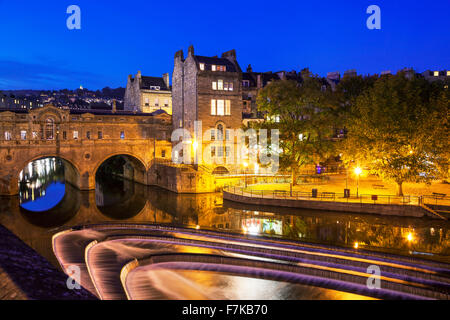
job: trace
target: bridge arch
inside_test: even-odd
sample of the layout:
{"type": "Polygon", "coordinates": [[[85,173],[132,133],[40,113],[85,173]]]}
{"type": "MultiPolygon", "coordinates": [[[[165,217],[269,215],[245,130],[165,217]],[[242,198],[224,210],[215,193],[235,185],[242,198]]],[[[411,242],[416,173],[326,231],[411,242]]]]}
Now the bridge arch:
{"type": "Polygon", "coordinates": [[[134,181],[143,184],[147,184],[147,167],[146,163],[143,159],[138,156],[131,153],[125,152],[119,152],[110,154],[102,158],[102,160],[98,161],[94,168],[93,172],[93,176],[96,181],[99,173],[100,175],[102,166],[107,165],[112,160],[116,158],[120,158],[124,161],[123,168],[123,172],[115,173],[119,176],[125,179],[134,181]]]}
{"type": "Polygon", "coordinates": [[[51,158],[55,158],[59,159],[63,162],[64,166],[64,178],[66,183],[70,183],[74,188],[81,189],[82,187],[82,180],[79,168],[75,162],[68,158],[57,154],[51,153],[33,156],[27,160],[21,161],[16,165],[17,170],[13,173],[10,182],[10,190],[13,190],[12,194],[19,194],[19,187],[20,175],[27,166],[33,162],[37,160],[51,158]]]}

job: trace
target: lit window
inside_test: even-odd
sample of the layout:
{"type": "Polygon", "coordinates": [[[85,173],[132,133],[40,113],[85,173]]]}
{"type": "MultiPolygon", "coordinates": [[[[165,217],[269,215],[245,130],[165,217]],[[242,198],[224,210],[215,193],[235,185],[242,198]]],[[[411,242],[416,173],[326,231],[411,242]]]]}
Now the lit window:
{"type": "Polygon", "coordinates": [[[155,106],[158,107],[159,105],[159,100],[157,97],[155,100],[155,106]]]}
{"type": "Polygon", "coordinates": [[[439,76],[439,71],[434,71],[434,76],[437,77],[439,76]]]}
{"type": "Polygon", "coordinates": [[[54,138],[54,120],[50,118],[49,117],[46,121],[45,129],[46,139],[49,140],[53,140],[54,138]]]}
{"type": "Polygon", "coordinates": [[[214,141],[215,139],[215,129],[211,129],[211,141],[214,141]]]}
{"type": "Polygon", "coordinates": [[[227,91],[228,91],[228,82],[225,82],[224,85],[224,90],[227,91]]]}
{"type": "Polygon", "coordinates": [[[230,100],[226,100],[225,111],[225,115],[231,115],[231,102],[230,100]]]}
{"type": "Polygon", "coordinates": [[[227,129],[225,131],[225,140],[228,141],[230,140],[230,131],[231,130],[227,129]]]}
{"type": "Polygon", "coordinates": [[[217,90],[217,82],[212,82],[212,88],[213,90],[217,90]]]}
{"type": "Polygon", "coordinates": [[[78,138],[78,131],[73,131],[73,139],[77,140],[78,138]]]}
{"type": "Polygon", "coordinates": [[[215,146],[211,146],[211,157],[215,157],[216,153],[216,150],[215,146]]]}
{"type": "Polygon", "coordinates": [[[169,99],[165,99],[164,102],[165,107],[168,107],[169,105],[169,99]]]}
{"type": "Polygon", "coordinates": [[[229,91],[233,91],[233,82],[230,82],[228,86],[229,91]]]}
{"type": "Polygon", "coordinates": [[[38,133],[35,131],[32,132],[32,137],[33,139],[37,139],[38,137],[38,133]]]}
{"type": "Polygon", "coordinates": [[[224,86],[223,88],[223,80],[218,80],[218,90],[223,90],[224,86]]]}
{"type": "Polygon", "coordinates": [[[145,106],[149,106],[149,98],[145,98],[145,106]]]}
{"type": "Polygon", "coordinates": [[[205,64],[204,63],[200,63],[199,66],[200,66],[200,70],[202,70],[202,72],[205,68],[205,64]]]}
{"type": "Polygon", "coordinates": [[[5,134],[5,140],[9,140],[7,141],[11,140],[11,133],[8,131],[6,131],[5,134]]]}
{"type": "Polygon", "coordinates": [[[216,65],[212,65],[211,68],[212,71],[216,71],[216,65]]]}
{"type": "Polygon", "coordinates": [[[221,147],[216,148],[219,150],[217,150],[218,152],[218,157],[223,157],[223,148],[221,147]]]}
{"type": "Polygon", "coordinates": [[[120,133],[120,139],[123,139],[121,140],[125,139],[125,133],[126,132],[122,131],[120,133]]]}
{"type": "Polygon", "coordinates": [[[224,100],[217,100],[217,115],[223,116],[224,114],[224,100]]]}
{"type": "Polygon", "coordinates": [[[227,146],[225,148],[225,155],[227,158],[230,157],[230,148],[231,147],[227,146]]]}
{"type": "Polygon", "coordinates": [[[26,140],[27,138],[27,131],[23,130],[21,132],[20,130],[21,140],[26,140]]]}
{"type": "Polygon", "coordinates": [[[450,71],[448,71],[446,72],[447,76],[450,76],[450,71]]]}
{"type": "Polygon", "coordinates": [[[211,101],[211,115],[216,115],[216,101],[217,100],[213,99],[211,101]]]}

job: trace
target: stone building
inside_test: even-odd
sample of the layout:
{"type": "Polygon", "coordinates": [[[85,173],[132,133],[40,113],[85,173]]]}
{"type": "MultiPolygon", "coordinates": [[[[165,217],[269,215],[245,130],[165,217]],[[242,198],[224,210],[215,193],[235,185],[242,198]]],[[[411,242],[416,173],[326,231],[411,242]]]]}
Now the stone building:
{"type": "Polygon", "coordinates": [[[140,70],[134,78],[129,74],[124,100],[124,110],[127,111],[147,113],[151,113],[158,110],[162,110],[169,114],[172,114],[172,98],[171,89],[169,81],[169,74],[167,73],[160,77],[156,77],[142,76],[140,70]]]}
{"type": "Polygon", "coordinates": [[[430,81],[431,82],[439,80],[444,81],[448,80],[450,77],[450,70],[432,71],[428,70],[422,73],[422,74],[426,80],[430,81]]]}
{"type": "MultiPolygon", "coordinates": [[[[195,148],[191,154],[195,154],[198,164],[211,164],[216,168],[215,164],[224,162],[220,169],[233,170],[233,165],[227,162],[227,157],[235,146],[227,146],[226,144],[234,144],[235,140],[229,135],[230,129],[239,130],[242,124],[242,91],[241,87],[242,77],[242,72],[236,58],[236,52],[233,50],[223,53],[221,57],[210,57],[194,55],[194,46],[190,46],[186,59],[182,50],[175,54],[172,95],[173,99],[173,129],[183,128],[189,130],[195,148]],[[195,132],[195,124],[198,120],[202,122],[201,132],[195,132]],[[215,141],[215,146],[210,145],[211,141],[215,141]],[[198,145],[201,140],[201,146],[198,145]]],[[[181,156],[183,152],[179,152],[176,156],[181,156]]]]}

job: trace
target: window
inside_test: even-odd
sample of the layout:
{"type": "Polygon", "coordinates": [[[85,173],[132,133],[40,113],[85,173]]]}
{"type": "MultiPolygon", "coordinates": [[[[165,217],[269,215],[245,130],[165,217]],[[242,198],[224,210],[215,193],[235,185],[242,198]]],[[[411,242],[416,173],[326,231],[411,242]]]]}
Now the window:
{"type": "Polygon", "coordinates": [[[63,140],[67,140],[67,132],[65,131],[63,131],[63,140]]]}
{"type": "Polygon", "coordinates": [[[145,106],[149,106],[149,98],[145,98],[145,106]]]}
{"type": "Polygon", "coordinates": [[[91,138],[90,131],[87,131],[86,136],[87,139],[90,139],[91,138]]]}
{"type": "Polygon", "coordinates": [[[218,152],[218,157],[223,157],[223,148],[221,147],[216,148],[219,150],[217,150],[218,152]]]}
{"type": "Polygon", "coordinates": [[[213,90],[217,90],[217,82],[212,82],[212,88],[213,90]]]}
{"type": "Polygon", "coordinates": [[[211,101],[211,115],[216,115],[216,101],[217,100],[213,99],[211,101]]]}
{"type": "Polygon", "coordinates": [[[50,118],[49,117],[46,121],[45,128],[45,136],[47,140],[53,140],[54,138],[54,120],[50,118]]]}
{"type": "Polygon", "coordinates": [[[220,90],[224,90],[223,81],[224,80],[218,80],[218,88],[216,89],[220,90]]]}
{"type": "Polygon", "coordinates": [[[231,102],[230,100],[226,100],[225,111],[225,115],[231,115],[231,102]]]}
{"type": "Polygon", "coordinates": [[[217,100],[217,115],[224,115],[224,100],[217,100]]]}
{"type": "Polygon", "coordinates": [[[205,69],[205,64],[203,63],[201,63],[199,64],[200,70],[204,71],[205,69]]]}
{"type": "Polygon", "coordinates": [[[102,131],[98,131],[98,139],[101,139],[99,140],[103,139],[103,135],[102,131]]]}
{"type": "Polygon", "coordinates": [[[38,139],[38,133],[35,131],[33,131],[32,134],[32,138],[34,139],[38,139]]]}
{"type": "Polygon", "coordinates": [[[447,76],[450,76],[450,71],[448,71],[446,72],[447,76]]]}
{"type": "Polygon", "coordinates": [[[434,76],[437,77],[439,76],[439,71],[434,71],[434,76]]]}
{"type": "Polygon", "coordinates": [[[211,146],[211,157],[215,157],[216,153],[216,150],[215,146],[211,146]]]}
{"type": "Polygon", "coordinates": [[[164,102],[164,106],[167,107],[169,106],[169,99],[165,99],[164,102]]]}
{"type": "Polygon", "coordinates": [[[225,131],[225,140],[228,141],[230,140],[230,131],[231,130],[227,129],[225,131]]]}
{"type": "Polygon", "coordinates": [[[125,133],[126,132],[122,131],[120,133],[120,139],[123,139],[121,140],[125,139],[125,133]]]}
{"type": "Polygon", "coordinates": [[[161,153],[161,157],[164,158],[165,158],[166,154],[166,150],[162,150],[161,153]]]}
{"type": "Polygon", "coordinates": [[[231,147],[227,146],[225,148],[225,156],[228,157],[230,156],[230,148],[231,147]]]}
{"type": "Polygon", "coordinates": [[[9,141],[9,140],[13,139],[11,137],[11,132],[7,131],[5,133],[5,140],[9,141]]]}
{"type": "Polygon", "coordinates": [[[224,85],[224,89],[222,90],[228,91],[228,82],[225,82],[224,85]]]}
{"type": "Polygon", "coordinates": [[[78,138],[78,131],[73,131],[73,139],[77,140],[78,138]]]}
{"type": "Polygon", "coordinates": [[[157,97],[155,100],[155,107],[158,107],[159,105],[159,100],[157,97]]]}
{"type": "Polygon", "coordinates": [[[242,83],[243,87],[249,87],[250,85],[249,80],[243,80],[242,83]]]}
{"type": "Polygon", "coordinates": [[[215,141],[215,129],[211,129],[211,141],[215,141]]]}
{"type": "Polygon", "coordinates": [[[216,71],[216,65],[212,65],[211,68],[212,71],[216,71]]]}
{"type": "Polygon", "coordinates": [[[23,130],[20,131],[21,139],[22,140],[26,140],[27,138],[27,131],[23,130]]]}
{"type": "Polygon", "coordinates": [[[233,82],[230,82],[228,86],[228,90],[231,91],[233,91],[233,82]]]}
{"type": "Polygon", "coordinates": [[[220,71],[224,71],[222,72],[226,71],[226,67],[224,66],[217,66],[217,70],[220,71]]]}
{"type": "Polygon", "coordinates": [[[217,137],[219,141],[223,141],[223,133],[224,129],[222,124],[219,124],[217,127],[217,137]]]}

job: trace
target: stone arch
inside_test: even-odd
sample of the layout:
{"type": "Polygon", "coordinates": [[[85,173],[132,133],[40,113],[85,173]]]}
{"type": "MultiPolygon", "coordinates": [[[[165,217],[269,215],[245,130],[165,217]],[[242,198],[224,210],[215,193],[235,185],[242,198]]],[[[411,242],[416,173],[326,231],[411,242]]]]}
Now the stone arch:
{"type": "Polygon", "coordinates": [[[37,160],[49,158],[56,158],[61,159],[64,165],[65,182],[69,183],[73,186],[78,189],[82,189],[83,188],[81,176],[79,168],[73,161],[63,156],[55,154],[50,153],[50,154],[37,155],[27,160],[20,162],[16,167],[18,170],[13,174],[10,182],[10,186],[11,194],[18,194],[18,190],[19,178],[20,174],[27,165],[32,162],[37,160]]]}
{"type": "Polygon", "coordinates": [[[100,167],[112,158],[120,156],[125,158],[129,167],[124,168],[124,173],[123,178],[137,182],[143,184],[147,185],[147,166],[145,161],[138,156],[131,153],[125,152],[119,152],[110,154],[101,160],[97,162],[93,171],[93,179],[95,180],[99,171],[100,167]]]}
{"type": "Polygon", "coordinates": [[[213,170],[212,174],[215,175],[222,175],[229,174],[230,172],[230,170],[224,166],[218,166],[213,170]]]}

